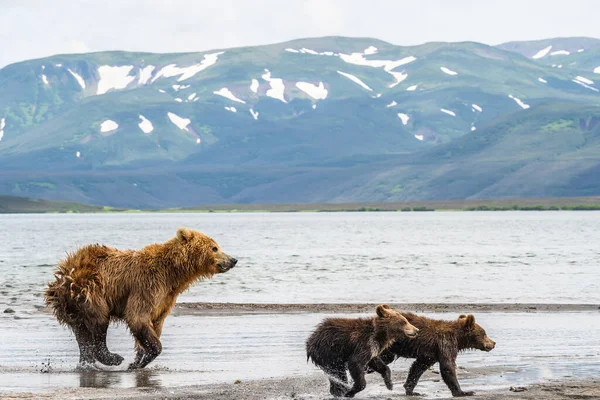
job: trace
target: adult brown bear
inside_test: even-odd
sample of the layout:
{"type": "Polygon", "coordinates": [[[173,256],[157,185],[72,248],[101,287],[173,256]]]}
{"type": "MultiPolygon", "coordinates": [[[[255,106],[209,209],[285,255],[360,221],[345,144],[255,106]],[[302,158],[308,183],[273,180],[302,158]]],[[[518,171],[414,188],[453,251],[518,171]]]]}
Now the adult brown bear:
{"type": "Polygon", "coordinates": [[[401,337],[377,358],[370,361],[368,368],[370,372],[375,371],[380,372],[380,363],[389,364],[398,357],[407,358],[416,358],[409,371],[407,379],[404,385],[406,395],[420,395],[413,390],[422,374],[429,368],[439,361],[442,378],[455,397],[470,396],[475,392],[466,392],[462,390],[456,376],[456,359],[459,352],[468,349],[476,349],[489,352],[495,347],[495,342],[488,337],[484,329],[476,323],[473,315],[461,315],[456,321],[447,321],[431,319],[408,312],[400,313],[413,325],[419,329],[419,334],[416,338],[409,340],[401,337]]]}
{"type": "Polygon", "coordinates": [[[119,365],[124,360],[120,355],[112,353],[107,349],[106,338],[110,320],[125,321],[136,341],[136,357],[129,369],[143,368],[158,356],[162,350],[160,338],[164,321],[174,305],[178,295],[196,281],[209,278],[215,274],[227,272],[236,265],[237,260],[221,251],[218,244],[211,238],[195,230],[180,227],[175,238],[161,244],[152,244],[139,250],[121,250],[97,244],[85,246],[70,254],[59,264],[54,281],[49,283],[45,295],[46,304],[50,307],[59,322],[71,328],[74,333],[80,349],[80,364],[92,363],[96,360],[105,365],[119,365]]]}
{"type": "MultiPolygon", "coordinates": [[[[306,344],[307,354],[307,359],[312,359],[313,363],[323,369],[325,373],[329,375],[330,387],[330,393],[335,396],[341,396],[352,397],[366,387],[366,382],[364,377],[366,366],[372,358],[377,356],[400,337],[414,337],[419,330],[413,326],[399,313],[393,310],[387,305],[379,305],[376,309],[376,316],[369,318],[328,318],[321,322],[307,340],[306,344]],[[355,383],[349,391],[346,386],[347,382],[347,369],[355,383]]],[[[383,369],[387,369],[386,385],[391,391],[392,385],[389,368],[381,362],[383,369]]]]}

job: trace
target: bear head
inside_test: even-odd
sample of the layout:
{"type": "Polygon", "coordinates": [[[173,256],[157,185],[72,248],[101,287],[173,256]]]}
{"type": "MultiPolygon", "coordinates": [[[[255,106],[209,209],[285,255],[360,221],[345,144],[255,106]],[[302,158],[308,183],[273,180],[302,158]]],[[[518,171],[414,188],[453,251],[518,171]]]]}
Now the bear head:
{"type": "Polygon", "coordinates": [[[402,315],[388,306],[387,304],[376,306],[376,312],[377,316],[375,319],[376,326],[380,329],[384,329],[388,337],[394,340],[404,336],[411,338],[416,336],[419,330],[419,329],[409,323],[407,319],[402,315]]]}
{"type": "Polygon", "coordinates": [[[481,326],[476,323],[473,314],[467,315],[460,315],[458,319],[459,333],[459,346],[460,350],[471,349],[476,349],[488,352],[492,350],[495,346],[495,341],[488,337],[485,330],[481,326]]]}
{"type": "Polygon", "coordinates": [[[216,241],[210,237],[198,231],[183,227],[178,229],[176,237],[178,242],[183,249],[183,255],[186,264],[190,266],[195,273],[208,276],[226,272],[236,265],[237,260],[222,251],[216,241]]]}

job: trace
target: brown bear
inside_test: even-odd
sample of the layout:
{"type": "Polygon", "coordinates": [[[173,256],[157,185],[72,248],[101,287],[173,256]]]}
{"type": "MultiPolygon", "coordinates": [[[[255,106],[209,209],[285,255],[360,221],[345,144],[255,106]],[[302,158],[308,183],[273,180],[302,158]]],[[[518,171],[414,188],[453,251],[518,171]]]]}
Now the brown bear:
{"type": "Polygon", "coordinates": [[[195,230],[179,228],[175,238],[161,244],[151,244],[139,250],[121,250],[98,244],[85,246],[70,254],[60,262],[53,281],[48,283],[48,288],[45,292],[45,300],[59,322],[71,328],[80,347],[80,364],[92,363],[96,360],[105,365],[119,365],[124,360],[120,355],[112,353],[107,349],[106,336],[110,320],[125,321],[136,342],[136,357],[129,369],[143,368],[158,356],[162,350],[160,338],[164,321],[176,302],[177,296],[197,280],[207,279],[216,274],[227,272],[237,264],[236,259],[224,253],[213,239],[195,230]]]}
{"type": "MultiPolygon", "coordinates": [[[[330,387],[330,393],[335,396],[341,396],[352,397],[366,387],[365,374],[365,369],[370,360],[378,355],[400,337],[414,337],[419,330],[412,325],[399,313],[393,310],[387,305],[379,305],[376,309],[376,316],[369,318],[328,318],[321,322],[307,340],[306,344],[307,354],[307,360],[312,359],[313,363],[322,369],[329,375],[330,387]],[[349,371],[354,383],[351,389],[347,392],[347,369],[349,371]]],[[[391,377],[389,368],[381,362],[383,369],[387,369],[386,386],[391,390],[391,377]]]]}
{"type": "Polygon", "coordinates": [[[456,377],[456,357],[461,350],[476,349],[488,352],[495,348],[495,342],[488,337],[484,329],[476,323],[473,315],[462,315],[455,321],[434,320],[408,312],[400,312],[413,325],[419,329],[419,335],[414,339],[409,340],[401,337],[377,358],[370,361],[367,372],[380,372],[380,364],[389,364],[397,358],[416,358],[409,371],[407,379],[404,385],[406,395],[420,395],[413,391],[422,373],[439,361],[441,376],[454,397],[471,396],[474,392],[463,392],[456,377]]]}

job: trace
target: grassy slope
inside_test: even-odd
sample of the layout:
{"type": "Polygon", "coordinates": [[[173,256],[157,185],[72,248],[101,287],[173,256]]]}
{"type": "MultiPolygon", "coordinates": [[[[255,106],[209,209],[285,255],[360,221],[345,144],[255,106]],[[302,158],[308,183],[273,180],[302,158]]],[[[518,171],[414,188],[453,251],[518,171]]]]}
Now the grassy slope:
{"type": "Polygon", "coordinates": [[[117,209],[71,202],[54,201],[41,199],[34,199],[22,197],[10,196],[0,196],[0,213],[82,213],[99,212],[118,211],[117,209]]]}
{"type": "MultiPolygon", "coordinates": [[[[600,210],[600,197],[558,198],[491,199],[485,200],[431,201],[409,202],[380,202],[358,203],[308,203],[286,204],[230,204],[208,205],[177,209],[165,209],[157,212],[291,212],[314,211],[328,212],[347,211],[402,211],[485,210],[585,210],[589,209],[600,210]]],[[[121,212],[127,210],[69,202],[65,202],[9,196],[0,196],[0,214],[5,213],[90,213],[121,212]]],[[[158,210],[148,210],[154,212],[158,210]]]]}

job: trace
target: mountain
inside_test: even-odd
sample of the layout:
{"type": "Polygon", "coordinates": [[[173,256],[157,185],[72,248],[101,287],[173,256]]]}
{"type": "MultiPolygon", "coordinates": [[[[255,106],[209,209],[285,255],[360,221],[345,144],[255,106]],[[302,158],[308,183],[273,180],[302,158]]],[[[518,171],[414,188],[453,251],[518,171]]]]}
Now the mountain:
{"type": "Polygon", "coordinates": [[[554,196],[598,194],[586,171],[600,155],[594,138],[595,120],[600,98],[593,65],[600,65],[600,40],[583,38],[508,43],[494,47],[476,43],[435,43],[406,47],[367,38],[324,37],[262,46],[179,54],[112,52],[57,56],[10,65],[0,70],[0,193],[126,207],[178,207],[205,203],[331,201],[370,201],[521,196],[554,196]],[[554,168],[553,175],[526,172],[545,150],[544,157],[554,168]],[[573,137],[585,138],[574,147],[573,137]],[[553,178],[550,183],[530,181],[553,178]]]}

